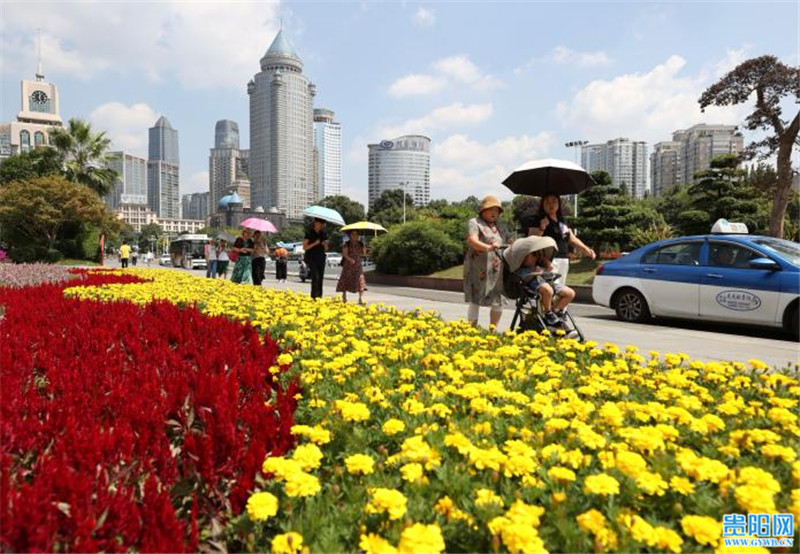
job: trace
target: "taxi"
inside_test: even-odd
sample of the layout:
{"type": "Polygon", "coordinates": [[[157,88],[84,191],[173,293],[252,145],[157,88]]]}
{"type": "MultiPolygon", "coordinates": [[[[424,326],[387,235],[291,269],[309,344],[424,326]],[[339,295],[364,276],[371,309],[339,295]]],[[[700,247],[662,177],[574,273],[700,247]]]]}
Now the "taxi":
{"type": "Polygon", "coordinates": [[[748,235],[746,225],[719,220],[708,235],[690,236],[662,240],[640,248],[616,260],[606,262],[597,269],[592,292],[595,303],[615,309],[618,319],[630,322],[645,322],[651,317],[671,317],[776,327],[782,328],[798,337],[800,285],[800,244],[768,236],[748,235]]]}

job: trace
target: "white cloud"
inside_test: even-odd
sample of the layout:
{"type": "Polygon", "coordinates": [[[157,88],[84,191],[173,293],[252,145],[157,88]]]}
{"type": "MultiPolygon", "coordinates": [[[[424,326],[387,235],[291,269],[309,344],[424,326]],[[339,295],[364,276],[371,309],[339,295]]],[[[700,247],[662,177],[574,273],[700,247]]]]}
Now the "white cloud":
{"type": "Polygon", "coordinates": [[[449,84],[462,85],[468,85],[476,90],[484,92],[504,87],[505,83],[495,76],[482,74],[479,68],[465,55],[456,55],[436,60],[432,65],[439,75],[413,74],[402,77],[395,81],[389,88],[389,93],[394,96],[399,97],[414,95],[426,95],[435,93],[440,91],[449,84]]]}
{"type": "Polygon", "coordinates": [[[67,75],[85,79],[101,74],[111,74],[141,76],[151,81],[174,79],[189,88],[231,87],[241,89],[250,77],[259,70],[256,62],[266,50],[277,29],[278,3],[164,2],[147,3],[129,2],[17,2],[4,4],[0,35],[0,47],[3,52],[3,74],[31,74],[36,66],[35,29],[42,28],[42,48],[45,74],[51,78],[67,75]]]}
{"type": "Polygon", "coordinates": [[[437,198],[462,199],[470,195],[481,197],[487,194],[496,194],[504,199],[514,196],[500,183],[514,169],[526,161],[547,156],[550,149],[557,141],[554,134],[547,132],[542,132],[535,135],[508,136],[488,143],[482,143],[465,134],[453,134],[442,141],[433,144],[431,155],[431,177],[432,197],[437,198]]]}
{"type": "Polygon", "coordinates": [[[430,10],[420,6],[417,10],[415,14],[415,22],[418,26],[423,27],[430,27],[435,24],[436,18],[434,10],[430,10]]]}
{"type": "Polygon", "coordinates": [[[200,171],[191,175],[185,183],[181,185],[181,194],[185,194],[197,192],[207,192],[209,189],[209,171],[200,171]]]}
{"type": "Polygon", "coordinates": [[[603,141],[622,136],[652,143],[671,139],[673,131],[699,123],[741,124],[743,114],[749,109],[749,104],[730,107],[710,107],[702,114],[697,101],[705,88],[720,76],[733,68],[742,54],[738,51],[729,51],[724,61],[699,70],[696,75],[685,75],[686,62],[682,57],[674,55],[645,73],[624,74],[610,79],[594,80],[577,92],[570,102],[561,102],[557,108],[557,112],[572,135],[579,135],[591,141],[603,141]]]}
{"type": "Polygon", "coordinates": [[[397,125],[389,125],[379,128],[376,134],[379,138],[391,138],[408,134],[420,134],[430,136],[432,132],[458,127],[480,123],[489,119],[493,113],[493,107],[492,103],[466,105],[460,102],[452,104],[435,109],[426,115],[418,118],[413,118],[397,125]]]}
{"type": "Polygon", "coordinates": [[[586,68],[591,67],[603,67],[611,65],[612,60],[604,51],[588,52],[582,52],[571,49],[565,46],[556,46],[549,54],[542,56],[532,58],[522,66],[515,69],[515,73],[519,74],[527,70],[540,63],[552,63],[562,65],[569,65],[586,68]]]}
{"type": "Polygon", "coordinates": [[[426,95],[438,92],[443,89],[446,84],[445,80],[440,78],[428,75],[412,74],[401,78],[395,81],[389,88],[389,94],[396,97],[403,97],[415,95],[426,95]]]}
{"type": "Polygon", "coordinates": [[[89,120],[97,130],[105,131],[112,142],[112,148],[126,151],[138,155],[146,157],[148,136],[148,130],[156,122],[158,115],[151,107],[144,103],[138,103],[131,106],[127,106],[118,102],[108,102],[97,107],[90,113],[89,120]]]}

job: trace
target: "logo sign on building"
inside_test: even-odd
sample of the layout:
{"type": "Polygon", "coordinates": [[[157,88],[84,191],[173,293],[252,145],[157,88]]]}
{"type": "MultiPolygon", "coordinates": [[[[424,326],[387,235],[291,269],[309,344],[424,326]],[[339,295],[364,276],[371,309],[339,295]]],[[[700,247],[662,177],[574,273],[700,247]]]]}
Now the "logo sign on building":
{"type": "Polygon", "coordinates": [[[385,149],[386,150],[391,149],[394,147],[394,143],[392,141],[388,140],[382,140],[379,145],[381,149],[385,149]]]}
{"type": "Polygon", "coordinates": [[[716,302],[725,308],[737,311],[750,311],[758,309],[761,305],[762,301],[759,297],[746,291],[738,290],[721,291],[716,297],[716,302]]]}

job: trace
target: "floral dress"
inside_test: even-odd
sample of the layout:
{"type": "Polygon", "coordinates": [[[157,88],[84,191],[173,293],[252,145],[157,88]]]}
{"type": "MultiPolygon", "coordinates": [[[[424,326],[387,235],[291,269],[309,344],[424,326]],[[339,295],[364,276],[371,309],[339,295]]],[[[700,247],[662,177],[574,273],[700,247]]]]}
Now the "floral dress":
{"type": "Polygon", "coordinates": [[[363,244],[359,241],[354,246],[351,242],[345,246],[348,256],[354,259],[354,263],[344,261],[343,269],[337,284],[336,292],[349,292],[353,293],[366,291],[366,284],[363,272],[362,256],[364,255],[365,251],[363,244]]]}
{"type": "MultiPolygon", "coordinates": [[[[497,252],[478,252],[468,246],[464,266],[464,283],[465,301],[483,306],[497,306],[503,304],[502,289],[502,263],[497,252]]],[[[479,242],[500,246],[508,242],[508,233],[504,225],[499,222],[491,225],[478,216],[468,222],[468,235],[477,235],[479,242]]]]}

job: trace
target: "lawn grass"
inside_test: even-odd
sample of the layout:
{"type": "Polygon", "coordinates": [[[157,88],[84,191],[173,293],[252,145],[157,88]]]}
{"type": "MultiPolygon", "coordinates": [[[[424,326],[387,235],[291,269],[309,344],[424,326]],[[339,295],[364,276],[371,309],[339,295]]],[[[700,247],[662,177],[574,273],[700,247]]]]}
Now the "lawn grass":
{"type": "Polygon", "coordinates": [[[63,259],[59,261],[58,260],[57,265],[70,266],[99,266],[99,264],[95,262],[87,260],[69,259],[63,259]]]}
{"type": "MultiPolygon", "coordinates": [[[[577,261],[573,261],[570,266],[570,270],[567,276],[567,285],[591,285],[594,277],[595,271],[600,262],[597,260],[591,260],[587,258],[581,258],[577,261]]],[[[429,275],[429,277],[438,278],[450,278],[459,279],[463,278],[463,265],[458,265],[429,275]]]]}

